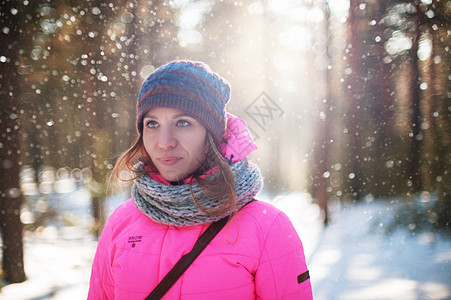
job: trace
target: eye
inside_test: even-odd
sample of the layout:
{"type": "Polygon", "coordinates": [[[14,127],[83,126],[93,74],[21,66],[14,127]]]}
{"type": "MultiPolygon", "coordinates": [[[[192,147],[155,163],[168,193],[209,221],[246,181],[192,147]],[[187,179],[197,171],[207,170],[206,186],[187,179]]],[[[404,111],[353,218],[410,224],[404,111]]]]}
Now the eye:
{"type": "Polygon", "coordinates": [[[157,122],[152,120],[149,120],[145,122],[145,126],[149,128],[156,128],[158,127],[158,123],[157,122]]]}
{"type": "Polygon", "coordinates": [[[186,127],[190,125],[191,123],[189,121],[183,120],[178,120],[176,124],[179,127],[186,127]]]}

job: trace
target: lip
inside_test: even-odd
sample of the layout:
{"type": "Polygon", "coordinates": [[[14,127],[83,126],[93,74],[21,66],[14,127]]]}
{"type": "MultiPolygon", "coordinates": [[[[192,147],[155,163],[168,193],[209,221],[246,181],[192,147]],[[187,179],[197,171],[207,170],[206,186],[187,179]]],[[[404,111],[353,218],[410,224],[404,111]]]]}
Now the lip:
{"type": "Polygon", "coordinates": [[[162,157],[158,158],[158,160],[162,165],[167,166],[172,166],[176,164],[177,162],[181,160],[181,157],[167,156],[169,157],[162,157]]]}

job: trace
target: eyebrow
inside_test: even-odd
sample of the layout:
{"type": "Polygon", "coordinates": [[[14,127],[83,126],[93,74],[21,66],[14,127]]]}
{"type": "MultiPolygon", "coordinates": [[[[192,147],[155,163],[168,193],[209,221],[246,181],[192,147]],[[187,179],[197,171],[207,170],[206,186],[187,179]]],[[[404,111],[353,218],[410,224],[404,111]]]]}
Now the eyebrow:
{"type": "MultiPolygon", "coordinates": [[[[176,119],[181,117],[185,117],[194,118],[189,115],[185,113],[180,113],[182,114],[177,114],[173,116],[173,119],[176,119]]],[[[158,117],[153,115],[147,114],[142,118],[147,118],[158,119],[158,117]]]]}

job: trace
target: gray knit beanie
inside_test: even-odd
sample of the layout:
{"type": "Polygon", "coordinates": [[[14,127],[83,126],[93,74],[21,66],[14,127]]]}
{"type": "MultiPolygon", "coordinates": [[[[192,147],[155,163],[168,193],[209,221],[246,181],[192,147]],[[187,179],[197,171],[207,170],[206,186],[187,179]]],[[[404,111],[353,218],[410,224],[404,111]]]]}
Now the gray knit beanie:
{"type": "Polygon", "coordinates": [[[169,63],[155,70],[145,81],[142,86],[138,97],[137,106],[137,127],[139,132],[142,133],[143,127],[143,118],[148,111],[154,107],[162,106],[174,108],[183,111],[200,122],[212,135],[217,145],[222,141],[226,126],[226,117],[225,106],[228,102],[230,98],[230,85],[225,79],[214,73],[211,70],[205,63],[185,60],[177,60],[169,63]]]}

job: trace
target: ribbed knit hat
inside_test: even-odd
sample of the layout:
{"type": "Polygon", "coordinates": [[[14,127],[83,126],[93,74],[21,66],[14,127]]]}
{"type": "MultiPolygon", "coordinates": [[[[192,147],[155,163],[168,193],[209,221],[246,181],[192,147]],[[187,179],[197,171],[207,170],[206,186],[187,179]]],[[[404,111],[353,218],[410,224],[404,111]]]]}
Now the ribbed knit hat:
{"type": "Polygon", "coordinates": [[[230,98],[230,85],[226,80],[213,72],[205,63],[193,61],[181,60],[177,60],[160,67],[150,74],[143,84],[138,97],[137,106],[137,128],[142,134],[143,126],[143,118],[148,111],[154,107],[162,106],[174,108],[183,111],[200,122],[212,135],[216,143],[221,143],[226,126],[226,117],[225,106],[228,102],[230,98]]]}

